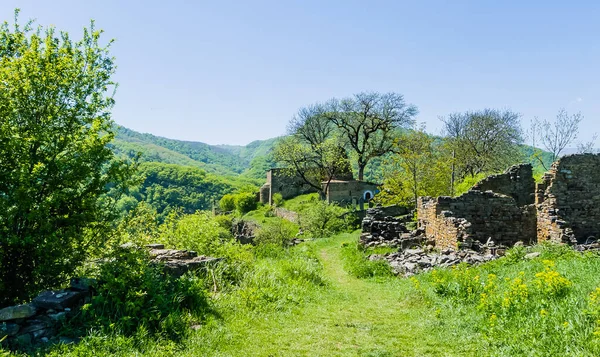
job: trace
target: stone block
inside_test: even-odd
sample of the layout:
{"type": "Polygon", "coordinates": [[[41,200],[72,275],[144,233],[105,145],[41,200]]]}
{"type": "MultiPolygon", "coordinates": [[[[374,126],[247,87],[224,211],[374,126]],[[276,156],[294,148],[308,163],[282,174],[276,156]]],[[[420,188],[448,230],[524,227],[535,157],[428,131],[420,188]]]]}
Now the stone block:
{"type": "Polygon", "coordinates": [[[20,305],[8,307],[4,308],[0,310],[0,321],[6,321],[18,319],[23,319],[31,317],[35,315],[37,311],[36,307],[28,304],[20,305]]]}
{"type": "Polygon", "coordinates": [[[32,304],[39,308],[61,310],[75,306],[77,303],[85,297],[85,293],[78,291],[68,291],[60,290],[58,291],[47,291],[43,292],[33,299],[32,304]]]}

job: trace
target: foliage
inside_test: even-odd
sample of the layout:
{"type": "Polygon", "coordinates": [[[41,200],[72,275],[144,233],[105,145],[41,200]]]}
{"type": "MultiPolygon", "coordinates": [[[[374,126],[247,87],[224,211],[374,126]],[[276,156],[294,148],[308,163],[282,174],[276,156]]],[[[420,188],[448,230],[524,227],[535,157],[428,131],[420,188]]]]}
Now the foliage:
{"type": "Polygon", "coordinates": [[[437,196],[450,194],[451,168],[447,160],[447,153],[443,142],[437,141],[435,137],[429,135],[425,132],[424,127],[416,128],[404,132],[394,144],[394,154],[384,161],[384,183],[382,192],[376,196],[376,200],[386,205],[395,204],[410,206],[415,206],[418,196],[437,196]]]}
{"type": "Polygon", "coordinates": [[[215,288],[227,288],[231,284],[242,280],[245,273],[250,270],[254,260],[250,247],[241,245],[235,240],[230,231],[231,225],[227,228],[221,218],[217,218],[211,213],[203,212],[187,215],[183,215],[175,213],[170,214],[165,222],[160,228],[160,234],[157,241],[171,248],[193,250],[199,254],[223,259],[212,273],[214,281],[215,288]]]}
{"type": "Polygon", "coordinates": [[[450,270],[439,269],[416,278],[415,285],[424,296],[449,314],[460,314],[462,319],[472,332],[462,333],[481,333],[485,342],[484,349],[495,355],[568,355],[577,350],[579,355],[597,355],[600,350],[600,342],[595,334],[597,327],[597,296],[594,289],[600,284],[597,274],[600,270],[596,253],[579,253],[568,247],[545,244],[535,248],[542,253],[540,257],[532,260],[522,260],[526,250],[521,247],[513,248],[506,257],[477,267],[459,266],[450,270]]]}
{"type": "Polygon", "coordinates": [[[151,205],[157,212],[162,222],[171,211],[178,210],[190,214],[200,210],[211,209],[216,199],[237,189],[239,184],[234,181],[208,173],[198,168],[151,162],[139,164],[139,174],[143,179],[140,186],[130,190],[129,197],[133,197],[138,202],[144,201],[151,205]]]}
{"type": "Polygon", "coordinates": [[[282,247],[288,247],[290,243],[297,231],[296,225],[283,219],[276,219],[270,224],[266,224],[261,227],[256,234],[254,241],[255,245],[272,245],[282,247]]]}
{"type": "Polygon", "coordinates": [[[238,211],[243,214],[249,212],[257,208],[257,203],[256,194],[249,192],[240,192],[235,197],[235,206],[238,211]]]}
{"type": "Polygon", "coordinates": [[[277,207],[283,206],[284,200],[281,193],[276,193],[272,195],[273,204],[277,207]]]}
{"type": "Polygon", "coordinates": [[[116,136],[111,146],[117,155],[130,158],[134,158],[141,152],[140,162],[158,162],[198,168],[213,174],[230,177],[240,175],[252,179],[264,179],[264,172],[273,166],[270,151],[278,139],[277,138],[260,141],[255,141],[245,146],[217,145],[209,145],[204,143],[184,141],[164,138],[149,134],[143,134],[120,126],[116,131],[116,136]]]}
{"type": "Polygon", "coordinates": [[[235,204],[236,196],[232,194],[227,194],[223,196],[219,202],[219,206],[222,212],[230,212],[236,209],[235,204]]]}
{"type": "Polygon", "coordinates": [[[463,178],[468,175],[472,177],[482,173],[489,173],[502,171],[522,158],[520,145],[523,141],[522,132],[520,124],[520,114],[509,111],[503,111],[491,109],[485,109],[480,111],[460,113],[454,113],[442,119],[450,148],[450,152],[454,152],[453,159],[456,174],[458,178],[463,178]]]}
{"type": "Polygon", "coordinates": [[[116,85],[111,80],[115,66],[109,53],[110,43],[103,45],[100,40],[101,31],[96,30],[93,23],[85,29],[81,41],[73,42],[66,32],[59,33],[52,27],[32,30],[32,22],[20,26],[17,17],[13,26],[5,22],[0,29],[0,162],[0,305],[21,301],[44,288],[54,287],[64,282],[67,275],[85,259],[90,247],[99,246],[105,237],[112,221],[115,201],[131,174],[130,167],[115,159],[107,145],[113,137],[110,110],[114,103],[112,93],[116,85]],[[112,195],[105,195],[111,189],[112,195]]]}
{"type": "Polygon", "coordinates": [[[323,238],[341,232],[350,228],[349,222],[342,216],[349,212],[335,204],[330,204],[324,201],[317,201],[307,206],[300,213],[300,226],[306,236],[317,238],[323,238]]]}
{"type": "Polygon", "coordinates": [[[341,100],[333,99],[324,105],[322,111],[329,122],[336,126],[357,163],[358,169],[358,180],[364,180],[364,169],[371,159],[384,155],[391,152],[397,128],[406,126],[411,124],[418,111],[414,105],[406,104],[402,95],[395,93],[388,93],[382,94],[374,92],[364,92],[341,100]]]}
{"type": "Polygon", "coordinates": [[[382,259],[370,260],[369,261],[367,253],[357,244],[344,244],[342,247],[342,256],[344,263],[344,269],[350,274],[358,278],[365,278],[378,277],[393,276],[393,273],[387,261],[382,259]]]}
{"type": "Polygon", "coordinates": [[[116,332],[120,334],[131,335],[145,329],[149,334],[161,334],[172,340],[180,340],[187,335],[190,323],[201,316],[209,308],[202,279],[188,275],[174,278],[163,273],[161,266],[151,265],[146,251],[127,248],[117,248],[100,267],[97,278],[101,283],[96,294],[92,299],[91,303],[83,306],[79,317],[73,323],[82,323],[87,328],[99,328],[108,333],[116,332]]]}

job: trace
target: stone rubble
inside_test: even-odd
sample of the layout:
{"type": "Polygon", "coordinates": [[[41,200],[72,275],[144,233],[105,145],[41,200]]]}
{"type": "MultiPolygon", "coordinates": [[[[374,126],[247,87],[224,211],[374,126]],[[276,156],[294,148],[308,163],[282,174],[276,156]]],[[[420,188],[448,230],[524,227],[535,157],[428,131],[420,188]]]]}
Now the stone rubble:
{"type": "Polygon", "coordinates": [[[445,268],[464,263],[471,265],[484,263],[498,258],[500,255],[484,254],[471,250],[462,250],[456,251],[449,249],[445,249],[438,253],[433,251],[418,248],[416,249],[409,249],[385,255],[371,255],[368,259],[373,260],[384,259],[389,263],[395,274],[408,277],[420,272],[425,272],[437,267],[445,268]]]}
{"type": "Polygon", "coordinates": [[[152,244],[147,246],[150,250],[151,262],[163,264],[166,272],[171,275],[178,277],[189,271],[194,271],[204,267],[206,267],[221,260],[220,258],[209,257],[200,255],[199,257],[196,251],[192,251],[184,250],[164,249],[164,245],[160,244],[152,244]]]}

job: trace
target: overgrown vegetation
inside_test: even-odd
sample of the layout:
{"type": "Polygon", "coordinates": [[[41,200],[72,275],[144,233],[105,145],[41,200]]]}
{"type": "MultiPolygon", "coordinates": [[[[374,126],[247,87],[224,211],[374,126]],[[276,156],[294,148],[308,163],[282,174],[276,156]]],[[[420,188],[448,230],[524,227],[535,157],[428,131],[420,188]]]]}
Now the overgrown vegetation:
{"type": "Polygon", "coordinates": [[[508,257],[476,267],[459,266],[454,269],[441,269],[412,278],[414,285],[438,312],[439,321],[462,318],[462,334],[480,335],[486,354],[502,356],[565,355],[598,355],[600,351],[598,307],[600,262],[596,253],[581,254],[566,246],[542,245],[535,249],[542,254],[534,260],[523,260],[524,248],[513,248],[508,257]]]}

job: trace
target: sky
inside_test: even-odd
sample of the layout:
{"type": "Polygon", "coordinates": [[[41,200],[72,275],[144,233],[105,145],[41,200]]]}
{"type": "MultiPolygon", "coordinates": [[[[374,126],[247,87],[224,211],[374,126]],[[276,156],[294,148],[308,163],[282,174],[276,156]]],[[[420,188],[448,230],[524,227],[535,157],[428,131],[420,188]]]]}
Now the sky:
{"type": "Polygon", "coordinates": [[[455,112],[488,108],[508,109],[521,113],[525,130],[532,118],[553,120],[561,107],[572,113],[581,112],[584,116],[578,141],[589,141],[600,128],[600,1],[486,1],[364,1],[343,0],[253,1],[105,0],[101,1],[67,0],[0,0],[0,19],[12,21],[14,8],[21,8],[21,20],[35,19],[38,24],[68,31],[72,38],[79,38],[91,18],[104,32],[104,39],[116,39],[111,49],[118,67],[114,78],[119,84],[112,118],[119,124],[135,130],[170,138],[218,144],[244,144],[285,134],[287,124],[298,108],[333,98],[343,98],[362,91],[396,92],[404,95],[405,100],[419,108],[418,122],[424,122],[428,132],[441,134],[440,117],[455,112]]]}

